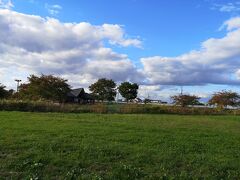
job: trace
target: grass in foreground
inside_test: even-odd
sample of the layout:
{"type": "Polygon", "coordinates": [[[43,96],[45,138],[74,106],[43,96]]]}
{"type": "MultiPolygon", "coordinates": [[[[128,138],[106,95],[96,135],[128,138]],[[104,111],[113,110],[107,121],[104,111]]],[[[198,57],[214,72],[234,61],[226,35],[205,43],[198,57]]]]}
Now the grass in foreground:
{"type": "Polygon", "coordinates": [[[0,179],[10,178],[17,179],[27,178],[38,179],[150,179],[170,178],[174,177],[178,179],[195,178],[240,179],[240,117],[234,116],[188,116],[166,115],[108,115],[86,114],[29,113],[11,112],[0,112],[0,179]]]}

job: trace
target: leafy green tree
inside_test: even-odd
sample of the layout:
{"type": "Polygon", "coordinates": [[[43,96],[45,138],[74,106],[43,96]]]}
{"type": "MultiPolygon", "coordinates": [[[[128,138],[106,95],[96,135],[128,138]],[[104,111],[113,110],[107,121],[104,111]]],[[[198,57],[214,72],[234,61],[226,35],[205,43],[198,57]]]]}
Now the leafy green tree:
{"type": "Polygon", "coordinates": [[[211,99],[210,99],[208,103],[211,105],[216,105],[221,108],[223,108],[229,105],[230,106],[236,106],[240,104],[240,95],[238,93],[230,91],[220,91],[222,92],[218,92],[214,94],[213,95],[211,99]]]}
{"type": "Polygon", "coordinates": [[[0,84],[0,99],[4,99],[8,97],[9,95],[8,91],[4,88],[6,88],[4,85],[0,84]]]}
{"type": "Polygon", "coordinates": [[[96,82],[90,86],[89,85],[89,90],[91,91],[93,96],[98,100],[105,101],[103,100],[112,101],[115,99],[116,95],[116,84],[113,80],[104,78],[103,78],[101,79],[100,79],[96,82]]]}
{"type": "Polygon", "coordinates": [[[145,103],[143,104],[147,104],[151,102],[151,100],[147,98],[146,99],[145,98],[143,102],[145,103]]]}
{"type": "Polygon", "coordinates": [[[183,107],[185,107],[189,105],[197,105],[202,104],[199,101],[200,98],[194,95],[187,95],[182,94],[180,95],[172,96],[171,99],[172,99],[174,104],[179,105],[183,107]]]}
{"type": "Polygon", "coordinates": [[[129,82],[123,82],[119,87],[119,91],[122,97],[124,97],[127,101],[135,99],[137,96],[139,87],[138,84],[134,83],[132,84],[129,82]]]}
{"type": "Polygon", "coordinates": [[[31,75],[28,79],[29,83],[26,84],[22,84],[19,88],[19,97],[24,98],[30,99],[35,100],[33,99],[40,100],[49,100],[54,101],[63,102],[65,101],[67,97],[67,93],[70,92],[70,87],[67,83],[67,80],[63,79],[59,77],[56,77],[52,75],[42,75],[39,77],[35,75],[31,75]]]}
{"type": "Polygon", "coordinates": [[[13,89],[10,89],[8,92],[11,97],[15,92],[13,89]]]}

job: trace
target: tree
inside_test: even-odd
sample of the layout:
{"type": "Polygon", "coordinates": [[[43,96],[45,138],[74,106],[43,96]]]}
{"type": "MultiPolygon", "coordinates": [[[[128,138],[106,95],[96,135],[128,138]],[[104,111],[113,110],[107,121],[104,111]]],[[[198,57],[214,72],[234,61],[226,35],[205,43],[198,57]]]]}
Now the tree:
{"type": "Polygon", "coordinates": [[[9,94],[7,90],[5,89],[6,87],[4,85],[0,84],[0,99],[2,99],[7,98],[9,94]]]}
{"type": "Polygon", "coordinates": [[[20,85],[19,90],[19,97],[24,98],[35,100],[34,99],[40,100],[38,99],[50,100],[54,101],[63,102],[65,101],[67,97],[67,93],[70,92],[70,87],[67,83],[67,80],[63,79],[59,77],[56,77],[52,75],[42,75],[39,77],[35,75],[31,75],[28,79],[29,83],[20,85]]]}
{"type": "Polygon", "coordinates": [[[145,103],[143,104],[147,104],[151,102],[151,100],[147,98],[146,99],[145,98],[143,102],[145,103]]]}
{"type": "Polygon", "coordinates": [[[15,92],[13,89],[11,89],[8,91],[9,95],[9,96],[13,96],[15,92]]]}
{"type": "Polygon", "coordinates": [[[197,105],[202,104],[199,101],[200,98],[194,95],[187,95],[182,94],[180,95],[172,96],[171,99],[172,99],[174,104],[179,105],[183,106],[181,107],[186,107],[188,105],[197,105]]]}
{"type": "Polygon", "coordinates": [[[115,99],[116,93],[116,84],[113,80],[109,79],[101,78],[103,79],[100,79],[96,82],[90,86],[89,85],[89,90],[91,91],[93,96],[98,100],[105,101],[103,100],[112,101],[115,99]]]}
{"type": "Polygon", "coordinates": [[[136,98],[138,93],[138,90],[139,86],[135,83],[132,84],[128,82],[123,82],[119,87],[119,91],[123,98],[124,97],[127,101],[128,102],[130,100],[132,100],[136,98]]]}
{"type": "Polygon", "coordinates": [[[209,101],[208,103],[211,105],[217,105],[219,107],[223,108],[229,105],[230,106],[236,106],[240,104],[240,97],[238,93],[230,91],[223,91],[215,93],[214,93],[212,97],[209,101]]]}

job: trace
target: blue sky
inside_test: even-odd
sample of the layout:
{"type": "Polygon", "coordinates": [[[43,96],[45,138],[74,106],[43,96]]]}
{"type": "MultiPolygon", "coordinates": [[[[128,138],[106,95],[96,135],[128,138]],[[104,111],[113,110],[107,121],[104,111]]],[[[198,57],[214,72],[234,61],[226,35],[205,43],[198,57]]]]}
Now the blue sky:
{"type": "Polygon", "coordinates": [[[126,49],[117,49],[118,51],[126,53],[133,59],[138,59],[145,56],[152,56],[161,54],[163,56],[175,56],[184,53],[193,49],[199,48],[201,42],[211,37],[221,37],[224,33],[217,30],[224,21],[234,15],[234,13],[223,13],[212,9],[217,1],[220,4],[225,4],[229,2],[228,0],[222,1],[186,0],[187,1],[170,0],[166,1],[152,0],[150,2],[146,0],[123,0],[119,1],[107,0],[87,0],[55,1],[43,1],[33,0],[31,4],[26,0],[14,0],[15,6],[14,10],[21,12],[43,16],[43,17],[50,16],[57,18],[64,22],[80,22],[84,21],[92,24],[99,25],[106,23],[123,25],[127,33],[132,36],[139,36],[144,42],[144,50],[131,48],[130,50],[126,49]],[[46,8],[46,4],[52,5],[59,4],[62,8],[57,15],[51,16],[46,8]]]}
{"type": "MultiPolygon", "coordinates": [[[[223,0],[183,0],[185,1],[173,0],[164,1],[156,0],[123,0],[119,1],[107,0],[76,0],[66,1],[60,0],[56,1],[36,0],[1,0],[0,4],[11,2],[11,7],[3,7],[1,8],[26,15],[35,15],[47,20],[47,16],[56,19],[62,24],[67,23],[76,24],[86,22],[95,27],[99,27],[105,24],[117,25],[123,33],[122,39],[115,40],[110,34],[100,40],[102,44],[101,49],[107,48],[119,55],[125,54],[127,57],[118,59],[126,69],[125,71],[116,70],[116,68],[107,71],[113,71],[113,74],[104,72],[98,76],[113,76],[116,81],[129,80],[136,81],[143,86],[142,92],[142,96],[146,96],[146,91],[152,93],[154,98],[165,98],[170,95],[179,91],[179,86],[183,85],[186,92],[198,94],[205,97],[216,91],[223,89],[232,89],[238,91],[238,77],[240,71],[238,67],[240,63],[240,55],[234,51],[228,52],[229,47],[235,49],[240,48],[238,42],[231,42],[231,39],[240,38],[238,33],[239,29],[240,0],[231,1],[223,0]],[[213,57],[212,53],[221,51],[225,53],[220,57],[213,57]],[[121,74],[128,73],[132,75],[122,77],[121,74]],[[209,42],[213,37],[216,41],[213,43],[209,42]],[[215,43],[220,50],[214,49],[215,43]],[[201,74],[206,75],[205,79],[201,78],[201,74]],[[218,29],[225,23],[225,28],[218,29]],[[132,40],[130,44],[126,45],[128,40],[132,40]],[[184,76],[178,80],[177,76],[184,76]],[[233,36],[233,38],[226,39],[229,36],[233,36]],[[205,58],[207,62],[202,62],[203,60],[205,58]],[[222,61],[217,62],[218,59],[222,59],[222,61]],[[192,79],[188,78],[194,74],[192,79]],[[231,27],[233,23],[235,27],[231,27]],[[226,43],[226,47],[222,46],[226,43]],[[232,71],[228,70],[232,67],[232,71]],[[206,47],[202,44],[207,44],[206,47]],[[130,66],[128,60],[130,60],[130,66]]],[[[88,86],[88,80],[91,82],[98,77],[89,70],[84,76],[78,77],[83,79],[80,84],[74,81],[71,82],[73,86],[88,86]]],[[[24,78],[29,73],[40,73],[46,71],[42,69],[37,69],[27,63],[28,70],[18,74],[24,78]]],[[[52,68],[45,73],[63,74],[63,77],[72,77],[71,72],[56,70],[52,68]]],[[[91,55],[85,55],[84,57],[95,62],[91,55]]],[[[24,46],[26,44],[18,44],[19,48],[29,49],[24,46]]],[[[48,62],[44,58],[49,59],[41,54],[41,61],[48,62]]],[[[34,55],[30,49],[27,57],[34,55]]],[[[77,44],[73,49],[80,48],[81,44],[77,44]]],[[[11,69],[18,69],[17,65],[12,66],[12,62],[11,69]]],[[[36,44],[40,44],[36,39],[31,45],[36,44]]],[[[8,87],[13,87],[13,84],[7,83],[8,87]]],[[[54,54],[60,52],[59,48],[55,51],[54,54]]],[[[3,79],[2,82],[9,82],[9,80],[3,79]]],[[[108,55],[104,60],[110,60],[108,55]]],[[[13,22],[17,15],[13,15],[13,22]]],[[[11,42],[5,43],[10,46],[11,42]]],[[[51,28],[56,28],[52,24],[51,28]]],[[[79,55],[79,59],[84,58],[79,55]]],[[[25,34],[29,33],[27,29],[25,34]]],[[[48,42],[53,44],[56,42],[48,42]]],[[[72,60],[68,58],[68,62],[72,60]]]]}

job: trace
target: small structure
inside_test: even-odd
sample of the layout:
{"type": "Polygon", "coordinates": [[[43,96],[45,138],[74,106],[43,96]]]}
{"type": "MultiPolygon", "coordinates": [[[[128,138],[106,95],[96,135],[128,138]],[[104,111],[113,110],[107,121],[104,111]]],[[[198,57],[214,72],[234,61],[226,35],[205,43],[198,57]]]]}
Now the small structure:
{"type": "Polygon", "coordinates": [[[161,100],[156,100],[148,99],[148,103],[157,104],[166,104],[168,103],[161,100]]]}
{"type": "Polygon", "coordinates": [[[134,103],[143,103],[143,100],[139,98],[135,98],[135,99],[131,101],[134,103]]]}
{"type": "Polygon", "coordinates": [[[162,102],[161,100],[150,100],[150,103],[159,104],[163,103],[162,102]]]}
{"type": "Polygon", "coordinates": [[[84,91],[84,88],[77,88],[79,89],[74,89],[70,91],[67,95],[67,102],[70,103],[74,103],[85,104],[94,103],[95,101],[96,100],[92,97],[93,96],[89,94],[84,91]]]}

